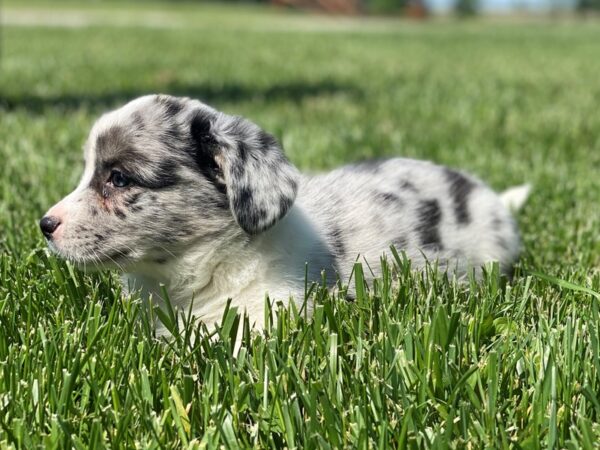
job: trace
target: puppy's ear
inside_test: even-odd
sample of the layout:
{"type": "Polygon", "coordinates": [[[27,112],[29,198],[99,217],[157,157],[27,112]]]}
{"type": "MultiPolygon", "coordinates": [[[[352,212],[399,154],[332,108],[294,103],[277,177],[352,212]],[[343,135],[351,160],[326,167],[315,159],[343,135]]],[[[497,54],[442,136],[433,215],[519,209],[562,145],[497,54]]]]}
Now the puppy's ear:
{"type": "Polygon", "coordinates": [[[193,117],[191,131],[197,150],[197,160],[203,172],[221,192],[225,192],[233,215],[240,227],[249,234],[257,234],[271,227],[286,214],[296,198],[299,176],[297,169],[288,161],[275,138],[262,130],[255,124],[240,117],[232,117],[221,113],[211,114],[200,112],[193,117]]]}

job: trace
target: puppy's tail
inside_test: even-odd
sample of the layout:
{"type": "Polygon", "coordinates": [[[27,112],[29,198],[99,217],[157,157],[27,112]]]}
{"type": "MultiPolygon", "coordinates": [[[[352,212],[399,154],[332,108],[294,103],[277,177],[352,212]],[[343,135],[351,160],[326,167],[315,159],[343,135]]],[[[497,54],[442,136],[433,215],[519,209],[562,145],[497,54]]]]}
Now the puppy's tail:
{"type": "Polygon", "coordinates": [[[528,197],[531,190],[531,185],[529,184],[522,185],[510,188],[504,191],[500,194],[500,198],[504,206],[508,209],[512,211],[516,211],[520,210],[526,201],[528,197]]]}

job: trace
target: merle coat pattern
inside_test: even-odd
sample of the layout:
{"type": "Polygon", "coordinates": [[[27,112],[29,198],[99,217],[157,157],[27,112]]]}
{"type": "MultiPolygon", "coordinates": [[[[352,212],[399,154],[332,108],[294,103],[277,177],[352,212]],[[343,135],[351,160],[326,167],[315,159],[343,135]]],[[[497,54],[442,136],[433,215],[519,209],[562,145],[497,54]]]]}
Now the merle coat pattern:
{"type": "Polygon", "coordinates": [[[163,283],[173,304],[187,310],[193,299],[193,313],[209,325],[219,320],[227,299],[247,312],[257,327],[262,325],[265,294],[272,299],[303,301],[306,262],[310,281],[319,281],[324,270],[328,281],[347,280],[358,256],[367,260],[375,270],[382,254],[388,253],[391,245],[406,253],[416,267],[422,267],[428,259],[462,276],[471,268],[477,270],[487,261],[499,261],[503,270],[509,272],[519,253],[519,236],[508,207],[521,205],[527,196],[527,187],[515,188],[499,196],[474,177],[432,163],[399,158],[349,165],[323,175],[302,176],[286,158],[275,139],[248,120],[220,112],[196,100],[159,95],[141,97],[101,117],[93,127],[85,146],[85,169],[78,188],[50,209],[40,224],[52,250],[82,267],[120,268],[127,289],[140,289],[144,297],[160,301],[163,283]]]}

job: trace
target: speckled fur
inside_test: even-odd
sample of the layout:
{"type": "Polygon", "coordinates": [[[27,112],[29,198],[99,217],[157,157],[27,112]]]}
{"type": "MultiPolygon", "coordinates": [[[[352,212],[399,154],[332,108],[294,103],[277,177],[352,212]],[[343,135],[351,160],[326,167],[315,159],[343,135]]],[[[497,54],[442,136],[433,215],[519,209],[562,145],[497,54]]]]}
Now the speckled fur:
{"type": "MultiPolygon", "coordinates": [[[[347,280],[356,257],[365,258],[376,272],[381,255],[389,252],[390,244],[406,252],[415,267],[422,267],[426,260],[439,261],[439,265],[462,276],[471,268],[478,269],[487,261],[499,261],[503,270],[509,272],[519,253],[519,235],[507,206],[516,195],[502,198],[472,176],[427,162],[398,158],[346,166],[323,175],[302,176],[285,157],[274,138],[246,119],[223,114],[196,100],[163,96],[145,96],[101,117],[94,126],[85,147],[86,170],[77,189],[47,212],[62,221],[49,244],[56,253],[83,266],[119,268],[123,271],[125,286],[160,301],[161,284],[165,285],[172,302],[186,311],[193,299],[193,313],[210,325],[219,320],[227,299],[246,311],[257,326],[262,326],[264,299],[267,292],[272,299],[303,301],[306,262],[310,281],[319,281],[324,270],[329,281],[347,280]],[[131,183],[124,187],[114,187],[109,178],[116,168],[126,174],[131,183]]],[[[521,189],[514,203],[519,207],[527,194],[521,189]]]]}

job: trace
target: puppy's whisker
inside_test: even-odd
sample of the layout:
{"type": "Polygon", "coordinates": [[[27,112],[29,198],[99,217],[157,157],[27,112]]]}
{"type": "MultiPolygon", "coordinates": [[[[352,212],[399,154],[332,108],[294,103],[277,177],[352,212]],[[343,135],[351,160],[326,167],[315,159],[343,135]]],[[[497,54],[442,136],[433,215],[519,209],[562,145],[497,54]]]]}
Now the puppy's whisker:
{"type": "MultiPolygon", "coordinates": [[[[118,263],[115,259],[105,252],[99,252],[100,255],[104,258],[109,259],[112,263],[116,265],[119,270],[124,271],[125,271],[122,265],[118,263]]],[[[117,247],[108,246],[107,250],[109,251],[113,250],[114,251],[120,251],[117,247]]]]}
{"type": "Polygon", "coordinates": [[[162,245],[158,245],[158,247],[170,256],[174,258],[178,257],[177,256],[176,254],[169,250],[165,247],[162,245]]]}

